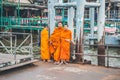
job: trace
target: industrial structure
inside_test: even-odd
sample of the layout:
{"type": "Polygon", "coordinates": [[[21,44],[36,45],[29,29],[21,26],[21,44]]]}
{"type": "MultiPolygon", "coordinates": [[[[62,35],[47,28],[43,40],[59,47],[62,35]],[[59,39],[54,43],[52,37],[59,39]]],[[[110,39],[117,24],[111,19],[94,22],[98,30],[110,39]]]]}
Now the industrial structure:
{"type": "Polygon", "coordinates": [[[40,14],[42,15],[43,10],[47,8],[47,7],[43,5],[33,4],[32,3],[32,2],[26,0],[26,1],[19,0],[15,2],[16,1],[8,1],[0,0],[0,29],[1,27],[0,38],[0,71],[6,70],[9,69],[16,67],[17,67],[28,64],[38,61],[39,60],[34,59],[33,50],[33,36],[32,31],[34,30],[38,30],[38,31],[42,29],[42,21],[43,19],[45,23],[46,18],[45,20],[39,15],[38,17],[38,14],[42,13],[40,14]],[[26,33],[20,32],[24,30],[25,31],[29,31],[26,33]],[[38,12],[40,13],[37,13],[38,12]]]}
{"type": "MultiPolygon", "coordinates": [[[[15,67],[31,63],[36,61],[36,59],[34,59],[33,44],[33,32],[37,32],[37,39],[39,44],[40,40],[39,42],[40,37],[39,36],[44,24],[48,24],[48,25],[50,29],[50,34],[52,33],[55,27],[55,24],[59,21],[63,21],[63,24],[68,23],[69,27],[73,34],[73,37],[72,37],[76,44],[75,51],[76,57],[77,57],[76,61],[81,62],[79,61],[84,62],[83,56],[84,54],[84,34],[85,30],[89,30],[90,33],[89,38],[90,43],[87,45],[97,45],[98,47],[98,65],[106,66],[105,65],[105,54],[105,34],[112,34],[117,32],[118,34],[120,31],[120,24],[119,13],[120,15],[119,8],[119,0],[68,0],[16,0],[18,1],[10,0],[6,1],[2,0],[0,0],[0,49],[0,71],[1,71],[15,67]],[[111,27],[112,27],[116,28],[112,31],[109,31],[111,27]],[[95,32],[95,28],[97,27],[96,31],[97,33],[96,35],[95,32]],[[97,40],[97,44],[95,44],[95,40],[97,40]],[[6,60],[4,59],[9,58],[11,59],[6,60]],[[116,5],[118,6],[116,8],[115,4],[116,5]],[[106,26],[108,27],[106,29],[105,25],[106,26]]],[[[120,37],[119,39],[119,35],[115,42],[118,41],[116,44],[119,45],[120,37]]],[[[109,37],[106,39],[110,39],[109,37]]]]}

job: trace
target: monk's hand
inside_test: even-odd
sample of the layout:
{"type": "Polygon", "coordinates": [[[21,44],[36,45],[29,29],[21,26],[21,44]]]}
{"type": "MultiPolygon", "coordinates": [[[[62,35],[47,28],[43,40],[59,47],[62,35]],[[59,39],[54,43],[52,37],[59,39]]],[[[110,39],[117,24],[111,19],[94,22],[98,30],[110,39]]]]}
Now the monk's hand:
{"type": "Polygon", "coordinates": [[[65,41],[70,42],[70,39],[65,39],[65,41]]]}
{"type": "Polygon", "coordinates": [[[71,41],[74,46],[75,44],[75,42],[73,41],[71,41]]]}
{"type": "Polygon", "coordinates": [[[52,41],[50,41],[50,44],[52,44],[52,41]]]}

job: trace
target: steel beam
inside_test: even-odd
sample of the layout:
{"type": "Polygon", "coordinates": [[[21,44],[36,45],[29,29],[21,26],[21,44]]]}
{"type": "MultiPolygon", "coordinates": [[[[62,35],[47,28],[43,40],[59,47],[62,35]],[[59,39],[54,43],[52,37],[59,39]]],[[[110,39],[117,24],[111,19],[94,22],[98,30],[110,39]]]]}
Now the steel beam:
{"type": "Polygon", "coordinates": [[[94,8],[90,8],[90,28],[91,30],[90,31],[92,40],[90,42],[91,45],[95,44],[94,43],[94,39],[93,41],[94,35],[94,25],[95,19],[94,21],[95,16],[94,12],[95,14],[95,9],[94,8]]]}
{"type": "MultiPolygon", "coordinates": [[[[83,42],[83,33],[84,19],[84,10],[85,4],[85,0],[77,0],[77,4],[76,17],[76,50],[77,48],[76,52],[79,53],[83,53],[83,44],[82,46],[83,42]]],[[[78,63],[80,61],[82,61],[82,56],[77,55],[77,59],[78,63]]]]}
{"type": "Polygon", "coordinates": [[[30,39],[30,53],[33,57],[33,36],[31,31],[30,37],[31,41],[30,39]]]}
{"type": "Polygon", "coordinates": [[[68,8],[68,24],[69,28],[72,32],[72,41],[74,38],[74,21],[75,9],[73,7],[69,7],[71,8],[68,8]]]}
{"type": "MultiPolygon", "coordinates": [[[[105,0],[100,0],[101,5],[99,9],[98,20],[98,55],[105,55],[105,51],[104,42],[105,35],[104,31],[105,21],[105,0]]],[[[105,66],[105,57],[98,57],[98,65],[103,66],[105,66]]]]}
{"type": "Polygon", "coordinates": [[[100,0],[101,3],[101,7],[99,8],[98,21],[98,44],[103,45],[104,43],[103,36],[104,38],[104,33],[105,19],[105,0],[100,0]]]}
{"type": "Polygon", "coordinates": [[[48,0],[48,10],[49,16],[48,14],[49,23],[50,33],[51,35],[55,27],[55,12],[54,5],[56,1],[54,0],[48,0]]]}
{"type": "Polygon", "coordinates": [[[30,33],[21,44],[17,47],[15,49],[13,52],[13,53],[17,53],[16,52],[27,40],[31,37],[30,33]]]}
{"type": "Polygon", "coordinates": [[[85,5],[85,7],[100,7],[102,5],[100,3],[96,2],[86,2],[85,5]]]}
{"type": "Polygon", "coordinates": [[[55,3],[54,7],[76,7],[76,2],[71,2],[73,3],[55,3]]]}
{"type": "Polygon", "coordinates": [[[0,22],[0,27],[4,26],[3,25],[2,19],[3,15],[3,6],[2,2],[3,4],[2,0],[0,0],[0,13],[1,11],[0,15],[1,13],[0,17],[1,23],[0,22]]]}
{"type": "MultiPolygon", "coordinates": [[[[56,3],[55,2],[54,7],[77,7],[77,3],[76,2],[72,2],[70,3],[56,3]]],[[[98,3],[92,2],[85,2],[84,5],[85,3],[85,7],[99,7],[100,5],[100,3],[96,2],[98,3]]]]}

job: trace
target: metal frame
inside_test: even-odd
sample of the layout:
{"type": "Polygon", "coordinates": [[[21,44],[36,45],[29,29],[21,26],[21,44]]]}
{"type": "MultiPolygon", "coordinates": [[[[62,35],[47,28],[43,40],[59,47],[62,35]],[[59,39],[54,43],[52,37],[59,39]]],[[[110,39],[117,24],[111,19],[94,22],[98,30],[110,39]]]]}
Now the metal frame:
{"type": "MultiPolygon", "coordinates": [[[[86,0],[75,0],[74,2],[64,3],[60,1],[61,2],[57,2],[56,0],[48,0],[48,4],[49,18],[50,33],[52,33],[54,29],[55,25],[55,8],[57,7],[62,8],[66,7],[67,8],[76,7],[76,39],[75,39],[78,46],[77,47],[77,52],[82,52],[83,54],[83,45],[82,47],[83,41],[83,34],[84,18],[84,11],[85,7],[94,8],[98,8],[99,13],[98,14],[98,22],[97,20],[98,24],[98,44],[100,45],[104,45],[104,32],[105,16],[105,0],[97,0],[97,2],[86,2],[86,0]]],[[[68,23],[73,22],[72,20],[73,16],[69,21],[68,23]]],[[[73,24],[72,24],[68,26],[73,27],[73,24]]],[[[93,27],[93,23],[92,22],[91,27],[93,27]]],[[[70,15],[69,15],[68,18],[72,16],[70,15]]],[[[93,19],[92,19],[91,22],[95,20],[93,19]]],[[[93,32],[92,30],[92,34],[93,36],[93,32]]],[[[73,30],[71,27],[72,32],[73,30]]]]}
{"type": "Polygon", "coordinates": [[[38,61],[39,60],[34,59],[33,50],[33,38],[32,33],[25,33],[9,32],[0,32],[0,37],[1,35],[0,39],[0,45],[1,44],[0,48],[5,49],[6,53],[0,52],[1,57],[0,62],[0,71],[2,71],[16,67],[17,67],[28,64],[38,61]],[[16,44],[19,42],[17,42],[18,38],[17,40],[17,35],[25,35],[27,36],[23,39],[25,40],[22,40],[20,44],[16,44]],[[4,37],[8,37],[5,39],[9,39],[5,41],[7,41],[11,44],[8,46],[7,47],[4,43],[5,40],[4,37]],[[24,45],[25,42],[30,42],[28,43],[24,45]],[[20,51],[22,51],[18,53],[20,54],[17,54],[19,50],[20,51]],[[14,45],[13,42],[13,37],[14,39],[14,45]],[[4,41],[1,40],[2,39],[4,39],[4,41]],[[27,49],[27,53],[26,51],[27,49]],[[24,53],[25,51],[25,55],[24,53]]]}
{"type": "MultiPolygon", "coordinates": [[[[75,53],[72,55],[76,55],[76,54],[81,56],[85,56],[96,57],[105,57],[106,58],[105,63],[106,61],[106,65],[105,66],[109,68],[109,67],[116,68],[120,68],[120,66],[115,67],[117,66],[111,66],[109,65],[110,61],[109,59],[111,58],[115,58],[120,59],[120,56],[114,55],[109,55],[109,51],[108,53],[109,47],[112,45],[105,45],[106,47],[105,55],[101,55],[94,53],[95,54],[91,53],[86,53],[88,54],[84,53],[86,54],[80,53],[75,53]]],[[[85,44],[83,45],[85,49],[85,46],[99,46],[97,45],[89,45],[85,44]]],[[[83,59],[82,63],[85,63],[83,59]]],[[[94,64],[97,65],[99,64],[94,64]]],[[[118,47],[120,47],[119,45],[118,47]]]]}
{"type": "MultiPolygon", "coordinates": [[[[0,19],[1,20],[0,24],[0,28],[4,27],[5,29],[9,30],[14,28],[21,29],[28,29],[32,31],[29,33],[24,33],[14,32],[10,32],[4,31],[6,32],[0,32],[0,49],[4,49],[5,50],[4,52],[0,52],[0,72],[5,70],[21,66],[32,63],[37,61],[39,61],[35,59],[33,53],[33,39],[32,30],[40,30],[42,29],[41,24],[39,28],[38,25],[38,24],[34,26],[32,25],[28,25],[28,23],[26,22],[25,24],[27,25],[24,25],[20,22],[25,21],[26,21],[32,20],[30,21],[47,20],[45,19],[40,19],[42,18],[37,19],[33,18],[22,18],[21,20],[20,15],[19,9],[20,11],[20,6],[24,6],[26,5],[21,5],[20,0],[19,0],[17,4],[12,3],[9,5],[14,5],[18,7],[18,9],[16,13],[17,13],[18,18],[14,18],[15,19],[13,20],[13,18],[5,18],[3,16],[3,5],[7,5],[9,3],[4,3],[3,0],[0,0],[0,8],[1,12],[0,19]],[[17,35],[25,35],[25,36],[22,41],[21,40],[18,44],[18,40],[17,35]],[[12,20],[18,23],[16,24],[12,24],[12,20]],[[10,42],[6,45],[5,41],[10,42]],[[21,54],[21,52],[25,52],[25,54],[21,54]],[[3,23],[5,22],[6,20],[8,24],[3,23]],[[20,54],[17,54],[19,50],[20,51],[22,51],[18,53],[20,54]],[[3,38],[6,37],[8,38],[3,38]]],[[[31,6],[38,7],[39,9],[39,5],[29,5],[27,6],[31,6]]]]}
{"type": "Polygon", "coordinates": [[[10,37],[10,40],[7,41],[10,41],[10,47],[5,46],[5,45],[0,39],[0,44],[3,46],[0,46],[0,47],[5,49],[7,52],[7,53],[11,54],[15,54],[18,49],[19,51],[21,46],[22,48],[22,46],[26,41],[27,43],[27,41],[30,37],[30,44],[27,46],[30,46],[30,49],[29,54],[33,54],[32,47],[33,42],[32,39],[32,34],[30,33],[31,34],[27,33],[20,33],[6,32],[0,32],[1,36],[1,38],[5,36],[10,37]],[[25,35],[27,35],[25,39],[18,45],[17,44],[17,36],[15,35],[22,35],[20,34],[25,35]],[[13,39],[11,38],[15,37],[14,43],[14,47],[13,44],[13,39]],[[10,49],[10,50],[9,51],[9,49],[10,49]]]}

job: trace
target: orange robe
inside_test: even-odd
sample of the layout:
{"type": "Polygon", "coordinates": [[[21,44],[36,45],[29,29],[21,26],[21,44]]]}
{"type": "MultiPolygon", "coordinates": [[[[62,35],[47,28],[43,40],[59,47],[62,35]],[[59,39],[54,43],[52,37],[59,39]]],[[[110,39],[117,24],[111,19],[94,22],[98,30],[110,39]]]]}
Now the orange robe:
{"type": "Polygon", "coordinates": [[[69,30],[64,30],[61,35],[61,51],[60,58],[61,60],[65,60],[69,61],[70,57],[70,43],[72,36],[72,32],[69,30]],[[69,41],[66,41],[67,38],[69,41]]]}
{"type": "Polygon", "coordinates": [[[44,59],[49,60],[50,59],[49,48],[48,42],[49,40],[49,33],[47,29],[45,27],[41,32],[41,59],[46,60],[44,59]]]}
{"type": "Polygon", "coordinates": [[[56,28],[55,28],[54,32],[51,34],[50,38],[50,42],[52,42],[50,45],[50,53],[52,54],[55,61],[59,61],[60,59],[60,52],[61,48],[60,50],[61,46],[60,48],[61,44],[61,34],[64,29],[63,27],[59,28],[60,27],[56,28]]]}

